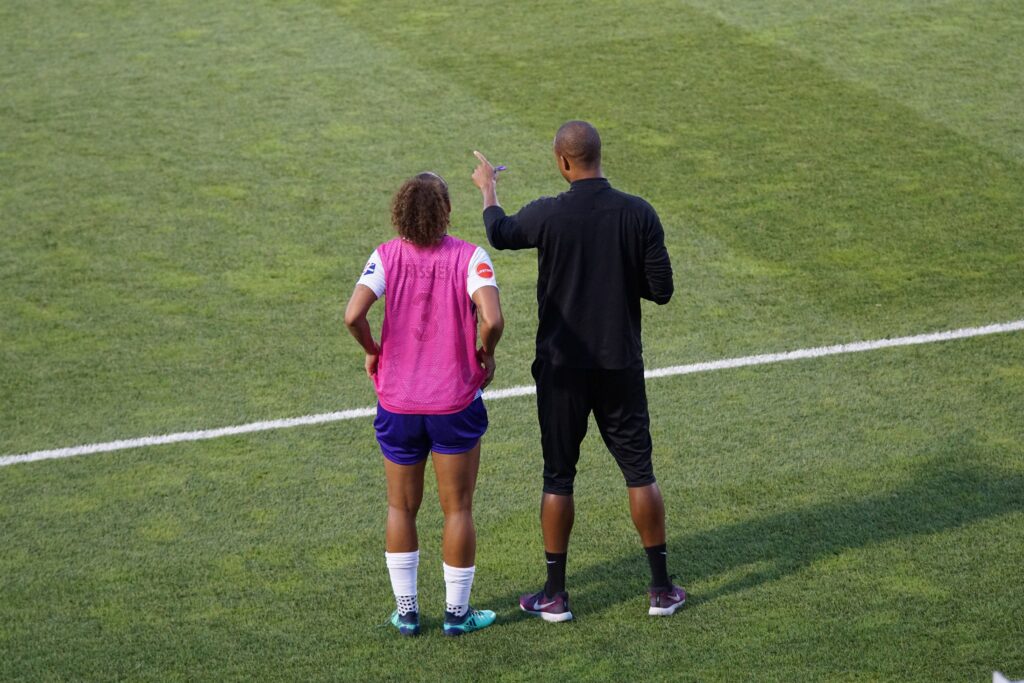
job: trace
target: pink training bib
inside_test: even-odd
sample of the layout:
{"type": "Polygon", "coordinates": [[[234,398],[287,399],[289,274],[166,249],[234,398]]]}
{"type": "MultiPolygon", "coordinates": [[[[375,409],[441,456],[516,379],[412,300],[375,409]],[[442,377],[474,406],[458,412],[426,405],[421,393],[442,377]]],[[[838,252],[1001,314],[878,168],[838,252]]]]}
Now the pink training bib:
{"type": "Polygon", "coordinates": [[[467,270],[477,246],[446,235],[438,246],[419,247],[398,238],[381,245],[377,250],[387,279],[384,317],[381,335],[381,354],[374,382],[380,404],[392,413],[449,414],[465,409],[474,399],[484,378],[484,372],[476,360],[477,321],[474,305],[467,291],[467,270]]]}

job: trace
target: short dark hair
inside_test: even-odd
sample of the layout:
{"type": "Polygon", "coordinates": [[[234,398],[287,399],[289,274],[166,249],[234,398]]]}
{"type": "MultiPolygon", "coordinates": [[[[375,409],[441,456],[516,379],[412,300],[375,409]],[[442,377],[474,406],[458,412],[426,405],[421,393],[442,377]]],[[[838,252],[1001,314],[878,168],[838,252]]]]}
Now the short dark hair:
{"type": "Polygon", "coordinates": [[[554,141],[555,152],[586,168],[592,168],[600,165],[601,157],[601,140],[597,130],[592,124],[579,120],[574,120],[565,123],[559,128],[554,141]]]}
{"type": "Polygon", "coordinates": [[[450,213],[451,209],[447,183],[438,174],[423,172],[404,182],[394,196],[391,210],[393,226],[402,238],[418,246],[432,246],[438,243],[446,234],[450,224],[450,213]]]}

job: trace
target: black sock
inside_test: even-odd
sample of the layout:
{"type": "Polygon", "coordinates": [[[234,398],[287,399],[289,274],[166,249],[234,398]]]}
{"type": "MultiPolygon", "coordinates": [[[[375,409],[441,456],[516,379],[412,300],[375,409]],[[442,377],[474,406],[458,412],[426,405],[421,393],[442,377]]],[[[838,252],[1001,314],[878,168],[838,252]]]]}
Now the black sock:
{"type": "Polygon", "coordinates": [[[645,548],[650,567],[651,575],[651,587],[656,589],[663,588],[671,588],[671,581],[667,572],[667,558],[666,543],[645,548]]]}
{"type": "Polygon", "coordinates": [[[555,553],[545,552],[547,567],[547,581],[544,588],[545,595],[552,598],[557,593],[565,591],[565,580],[567,553],[555,553]]]}

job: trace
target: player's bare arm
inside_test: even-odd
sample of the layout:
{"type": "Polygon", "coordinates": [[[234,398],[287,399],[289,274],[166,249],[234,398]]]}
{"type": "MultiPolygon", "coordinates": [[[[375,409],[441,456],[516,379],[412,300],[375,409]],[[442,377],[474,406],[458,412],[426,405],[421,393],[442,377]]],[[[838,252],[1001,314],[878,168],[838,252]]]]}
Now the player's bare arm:
{"type": "Polygon", "coordinates": [[[502,335],[504,327],[504,322],[500,304],[499,290],[493,286],[484,286],[479,288],[473,293],[472,298],[476,306],[480,320],[479,331],[481,345],[477,352],[477,359],[486,374],[481,388],[486,388],[493,379],[496,366],[494,355],[495,349],[502,335]]]}
{"type": "Polygon", "coordinates": [[[345,324],[350,333],[362,347],[366,353],[365,366],[367,375],[372,378],[376,371],[380,353],[380,347],[374,339],[366,315],[378,298],[373,290],[363,284],[357,284],[347,305],[345,315],[345,324]]]}

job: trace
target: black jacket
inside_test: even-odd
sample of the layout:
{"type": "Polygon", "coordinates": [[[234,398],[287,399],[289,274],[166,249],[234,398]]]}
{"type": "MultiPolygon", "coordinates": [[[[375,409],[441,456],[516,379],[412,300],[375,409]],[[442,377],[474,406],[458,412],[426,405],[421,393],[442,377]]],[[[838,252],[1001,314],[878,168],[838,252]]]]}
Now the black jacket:
{"type": "Polygon", "coordinates": [[[615,190],[604,177],[575,181],[568,192],[534,201],[509,217],[500,206],[488,207],[483,214],[488,240],[495,249],[538,248],[538,285],[539,322],[537,334],[537,360],[569,367],[620,369],[642,363],[640,298],[667,304],[673,293],[672,267],[664,242],[664,232],[655,210],[643,199],[615,190]]]}

